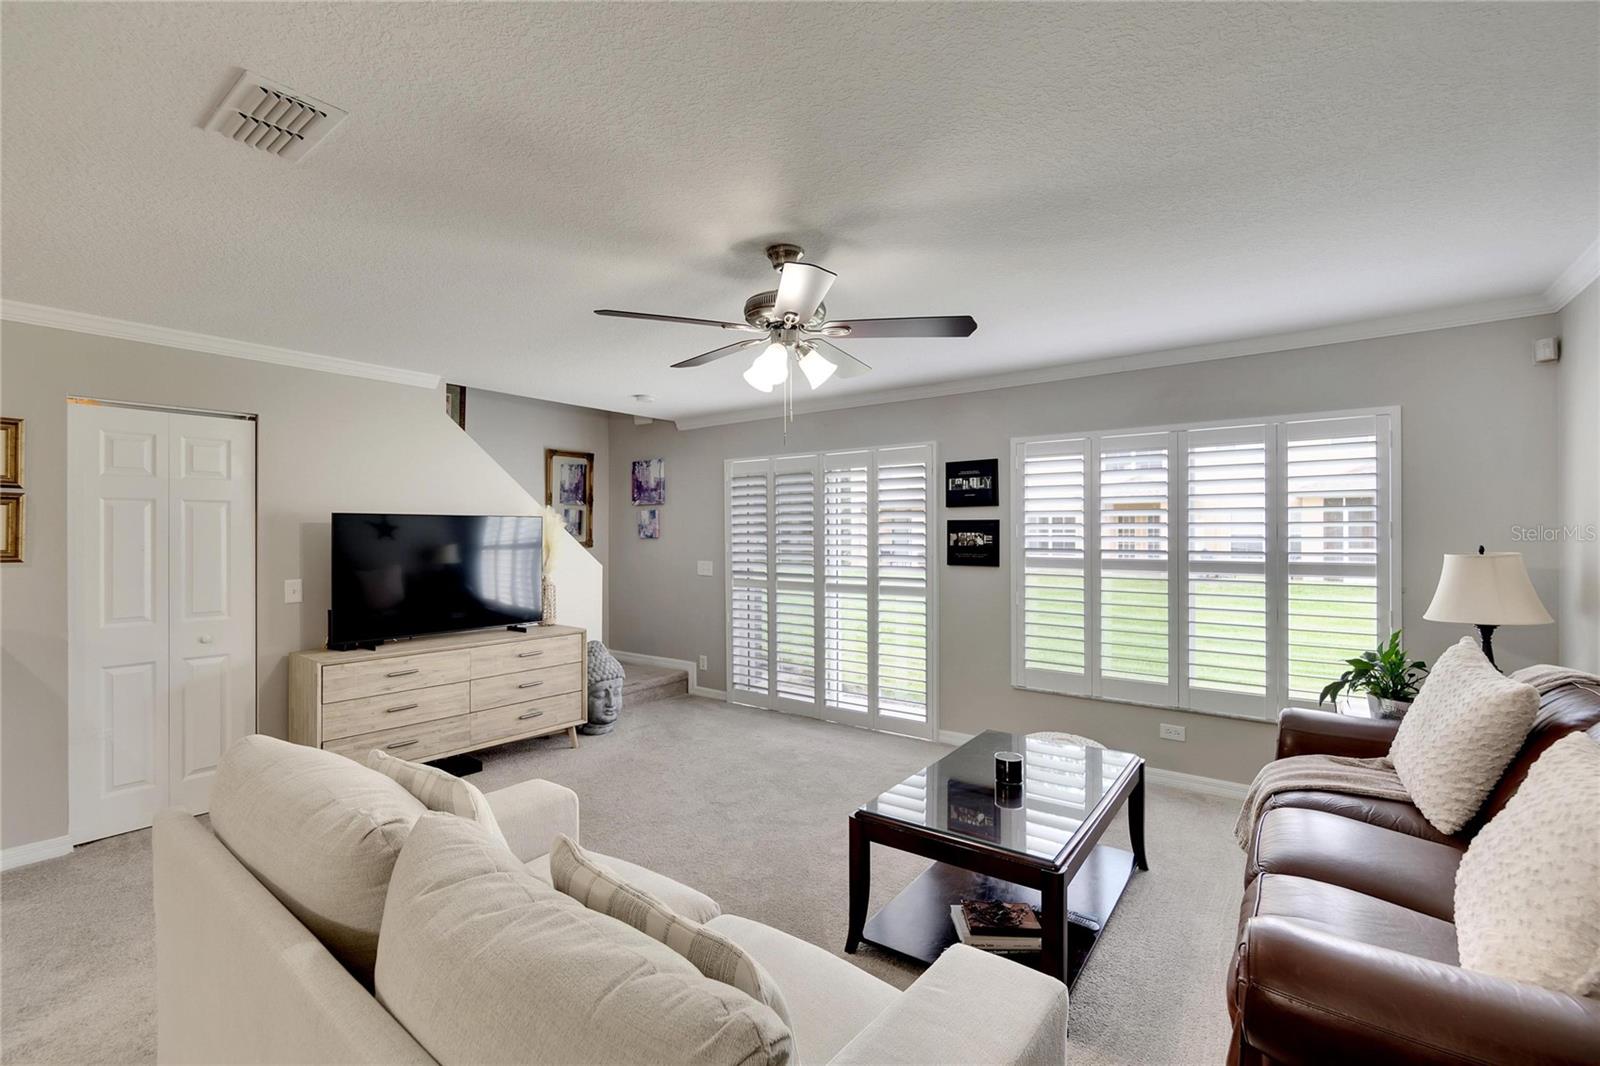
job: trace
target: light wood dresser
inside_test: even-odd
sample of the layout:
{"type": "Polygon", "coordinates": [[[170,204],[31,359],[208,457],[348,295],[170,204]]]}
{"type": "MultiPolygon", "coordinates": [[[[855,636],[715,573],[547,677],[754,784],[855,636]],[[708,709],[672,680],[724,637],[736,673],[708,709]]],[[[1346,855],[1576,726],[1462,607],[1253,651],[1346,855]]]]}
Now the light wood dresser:
{"type": "Polygon", "coordinates": [[[299,652],[290,656],[288,740],[343,754],[361,762],[374,747],[413,761],[429,760],[565,730],[576,748],[576,725],[587,716],[586,632],[580,628],[530,625],[525,634],[506,630],[423,638],[382,645],[376,650],[299,652]]]}

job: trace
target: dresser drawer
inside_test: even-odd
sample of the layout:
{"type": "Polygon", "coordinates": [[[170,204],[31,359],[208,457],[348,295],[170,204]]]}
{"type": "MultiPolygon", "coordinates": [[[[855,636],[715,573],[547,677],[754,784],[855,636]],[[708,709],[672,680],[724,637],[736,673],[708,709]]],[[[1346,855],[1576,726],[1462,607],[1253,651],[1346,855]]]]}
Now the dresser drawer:
{"type": "Polygon", "coordinates": [[[335,740],[381,730],[410,726],[468,713],[470,709],[470,682],[463,681],[453,684],[352,699],[325,705],[322,720],[322,739],[335,740]]]}
{"type": "Polygon", "coordinates": [[[467,747],[471,742],[470,716],[462,715],[408,727],[388,729],[323,743],[323,748],[349,757],[364,763],[368,752],[375,748],[411,761],[421,761],[442,753],[467,747]]]}
{"type": "Polygon", "coordinates": [[[509,642],[471,649],[472,665],[472,676],[479,678],[528,670],[532,668],[579,662],[583,659],[583,647],[580,635],[571,634],[562,636],[509,642]]]}
{"type": "Polygon", "coordinates": [[[324,666],[322,672],[322,701],[328,703],[419,688],[431,687],[466,681],[471,677],[472,653],[470,648],[385,658],[324,666]]]}
{"type": "Polygon", "coordinates": [[[583,667],[576,662],[563,665],[486,678],[474,679],[471,683],[471,707],[474,712],[541,697],[581,690],[583,682],[583,667]]]}
{"type": "Polygon", "coordinates": [[[473,713],[470,717],[471,742],[475,744],[526,734],[556,726],[573,724],[585,718],[581,692],[570,692],[564,694],[473,713]]]}

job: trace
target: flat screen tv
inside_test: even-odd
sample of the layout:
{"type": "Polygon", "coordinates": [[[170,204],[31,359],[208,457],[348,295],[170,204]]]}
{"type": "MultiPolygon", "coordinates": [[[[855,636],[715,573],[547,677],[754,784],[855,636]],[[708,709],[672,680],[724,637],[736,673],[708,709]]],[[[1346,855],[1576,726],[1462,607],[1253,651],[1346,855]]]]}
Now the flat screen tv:
{"type": "Polygon", "coordinates": [[[534,623],[541,619],[542,517],[503,515],[491,516],[337,513],[331,515],[331,608],[329,618],[329,647],[345,648],[422,635],[534,623]]]}

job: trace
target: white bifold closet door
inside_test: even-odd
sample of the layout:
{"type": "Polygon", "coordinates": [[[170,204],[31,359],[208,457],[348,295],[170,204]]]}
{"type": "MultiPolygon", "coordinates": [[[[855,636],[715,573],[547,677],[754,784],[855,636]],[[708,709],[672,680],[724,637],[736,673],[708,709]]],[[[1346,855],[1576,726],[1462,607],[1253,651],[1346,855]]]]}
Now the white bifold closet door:
{"type": "Polygon", "coordinates": [[[219,756],[232,741],[255,730],[255,423],[247,419],[71,402],[68,421],[69,655],[69,832],[75,844],[148,826],[156,812],[169,805],[205,812],[219,756]]]}

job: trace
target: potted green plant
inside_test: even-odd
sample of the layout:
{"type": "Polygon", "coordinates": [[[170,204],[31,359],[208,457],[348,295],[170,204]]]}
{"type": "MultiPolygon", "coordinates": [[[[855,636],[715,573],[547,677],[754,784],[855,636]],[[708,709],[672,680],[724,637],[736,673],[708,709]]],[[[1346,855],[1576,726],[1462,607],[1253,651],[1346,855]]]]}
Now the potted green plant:
{"type": "Polygon", "coordinates": [[[1318,704],[1335,699],[1341,692],[1364,693],[1375,717],[1400,718],[1410,706],[1428,672],[1428,666],[1421,660],[1412,660],[1401,646],[1402,631],[1396,630],[1385,643],[1375,650],[1363,653],[1361,657],[1347,660],[1350,669],[1322,690],[1318,704]]]}

